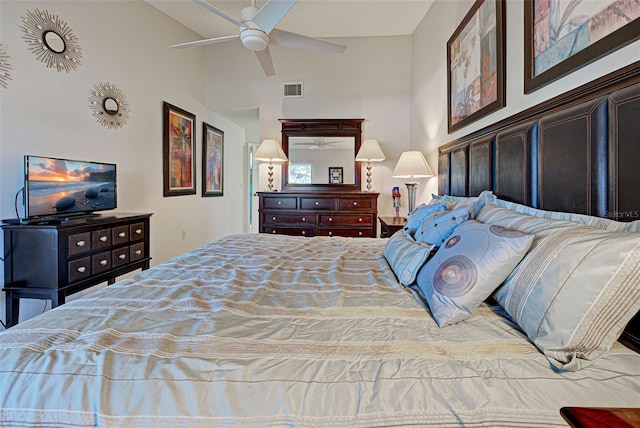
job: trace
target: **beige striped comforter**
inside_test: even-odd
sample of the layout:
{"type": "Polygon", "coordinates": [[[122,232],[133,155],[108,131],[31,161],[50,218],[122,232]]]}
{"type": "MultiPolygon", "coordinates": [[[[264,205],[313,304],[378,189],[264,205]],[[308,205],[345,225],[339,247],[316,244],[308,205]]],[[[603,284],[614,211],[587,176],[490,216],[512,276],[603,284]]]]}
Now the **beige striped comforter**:
{"type": "Polygon", "coordinates": [[[579,405],[637,407],[640,403],[640,356],[618,344],[605,358],[577,373],[554,372],[545,357],[500,313],[500,308],[483,305],[472,319],[441,330],[409,291],[399,286],[381,253],[386,240],[329,237],[301,238],[254,234],[230,236],[181,256],[0,333],[0,426],[253,427],[457,426],[522,427],[564,425],[558,408],[579,405]]]}

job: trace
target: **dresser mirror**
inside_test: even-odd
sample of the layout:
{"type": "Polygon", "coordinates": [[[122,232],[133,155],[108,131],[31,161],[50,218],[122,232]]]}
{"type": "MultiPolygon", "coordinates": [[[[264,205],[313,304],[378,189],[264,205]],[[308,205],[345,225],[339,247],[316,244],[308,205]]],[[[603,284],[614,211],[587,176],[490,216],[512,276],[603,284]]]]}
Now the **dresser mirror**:
{"type": "Polygon", "coordinates": [[[360,191],[361,164],[355,161],[355,156],[360,147],[361,141],[361,124],[364,119],[279,119],[282,123],[282,147],[289,160],[282,166],[282,190],[325,190],[360,191]]]}

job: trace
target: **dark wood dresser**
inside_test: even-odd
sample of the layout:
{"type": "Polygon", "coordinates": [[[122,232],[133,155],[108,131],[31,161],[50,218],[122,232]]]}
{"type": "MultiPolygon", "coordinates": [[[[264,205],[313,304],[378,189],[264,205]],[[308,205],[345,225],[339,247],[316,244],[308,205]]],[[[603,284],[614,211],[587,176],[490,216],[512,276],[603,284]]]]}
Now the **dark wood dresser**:
{"type": "Polygon", "coordinates": [[[8,328],[19,322],[19,298],[52,299],[52,307],[64,304],[66,296],[104,282],[112,285],[116,277],[137,269],[148,270],[150,261],[150,214],[131,214],[117,213],[69,219],[65,221],[38,224],[2,225],[4,233],[4,289],[6,296],[6,319],[8,328]]]}
{"type": "Polygon", "coordinates": [[[259,200],[259,232],[266,233],[307,236],[314,236],[377,237],[377,200],[380,193],[366,192],[317,192],[283,191],[281,192],[258,192],[259,200]]]}

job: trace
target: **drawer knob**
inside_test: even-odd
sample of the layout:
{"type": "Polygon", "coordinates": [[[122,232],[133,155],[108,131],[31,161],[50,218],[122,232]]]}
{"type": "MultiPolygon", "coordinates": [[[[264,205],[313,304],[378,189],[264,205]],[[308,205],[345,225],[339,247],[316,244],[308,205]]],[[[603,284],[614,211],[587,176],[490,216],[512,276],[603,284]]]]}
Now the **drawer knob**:
{"type": "Polygon", "coordinates": [[[137,250],[136,249],[135,254],[139,256],[140,254],[141,256],[142,252],[141,250],[137,250]]]}
{"type": "Polygon", "coordinates": [[[99,241],[103,242],[107,242],[107,238],[108,240],[107,236],[100,236],[99,239],[99,241]]]}
{"type": "Polygon", "coordinates": [[[126,259],[126,255],[124,254],[122,254],[117,257],[121,260],[122,260],[126,259]]]}
{"type": "Polygon", "coordinates": [[[122,238],[126,237],[126,233],[124,232],[122,232],[117,235],[122,238]]]}
{"type": "Polygon", "coordinates": [[[362,222],[364,220],[361,218],[359,218],[359,222],[362,222]]]}
{"type": "Polygon", "coordinates": [[[280,201],[278,201],[277,204],[280,205],[283,203],[280,201]]]}
{"type": "Polygon", "coordinates": [[[100,260],[99,264],[102,266],[106,266],[108,262],[106,261],[108,260],[100,260]]]}
{"type": "Polygon", "coordinates": [[[307,220],[306,219],[304,216],[302,219],[303,222],[307,220]]]}
{"type": "Polygon", "coordinates": [[[273,229],[272,234],[276,234],[276,230],[274,230],[273,229]]]}
{"type": "Polygon", "coordinates": [[[328,221],[331,222],[333,221],[333,218],[331,217],[329,217],[328,221]]]}
{"type": "Polygon", "coordinates": [[[87,243],[83,240],[79,241],[75,244],[79,247],[84,247],[86,244],[87,243]]]}
{"type": "Polygon", "coordinates": [[[315,204],[317,207],[319,205],[319,201],[316,201],[315,204]]]}
{"type": "Polygon", "coordinates": [[[358,202],[357,204],[357,201],[354,201],[353,204],[353,206],[357,206],[358,202]]]}
{"type": "Polygon", "coordinates": [[[359,236],[362,236],[362,232],[360,232],[362,231],[358,232],[359,236]]]}
{"type": "Polygon", "coordinates": [[[82,273],[86,272],[86,267],[82,266],[78,268],[77,267],[77,271],[80,273],[82,273]]]}
{"type": "Polygon", "coordinates": [[[276,221],[276,217],[274,217],[276,216],[272,217],[272,221],[276,221]]]}
{"type": "Polygon", "coordinates": [[[331,230],[328,234],[330,235],[328,236],[333,236],[331,235],[333,234],[331,230]]]}
{"type": "Polygon", "coordinates": [[[306,231],[302,231],[302,235],[306,235],[306,231]]]}
{"type": "Polygon", "coordinates": [[[142,234],[142,230],[141,229],[137,229],[136,228],[135,233],[139,235],[142,234]]]}

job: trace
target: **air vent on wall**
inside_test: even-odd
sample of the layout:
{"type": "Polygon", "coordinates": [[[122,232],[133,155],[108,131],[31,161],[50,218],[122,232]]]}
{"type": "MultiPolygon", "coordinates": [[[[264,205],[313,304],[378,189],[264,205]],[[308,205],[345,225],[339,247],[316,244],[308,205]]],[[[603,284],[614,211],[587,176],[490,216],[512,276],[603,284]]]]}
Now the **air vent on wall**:
{"type": "Polygon", "coordinates": [[[293,82],[289,83],[284,83],[284,92],[283,90],[284,97],[303,97],[303,83],[301,82],[293,82]]]}

